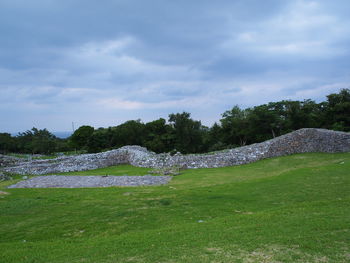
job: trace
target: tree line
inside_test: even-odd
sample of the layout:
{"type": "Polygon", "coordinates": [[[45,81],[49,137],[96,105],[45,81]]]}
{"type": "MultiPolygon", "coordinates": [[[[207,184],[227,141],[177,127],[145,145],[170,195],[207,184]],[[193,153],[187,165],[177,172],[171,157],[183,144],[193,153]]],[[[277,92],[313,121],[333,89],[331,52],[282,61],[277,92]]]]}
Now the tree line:
{"type": "Polygon", "coordinates": [[[58,138],[45,129],[42,130],[35,128],[14,136],[7,133],[0,133],[0,153],[16,153],[47,154],[77,150],[92,153],[121,147],[127,145],[138,145],[146,147],[150,150],[159,153],[163,152],[200,153],[226,149],[267,140],[301,128],[322,128],[350,132],[350,89],[343,89],[339,92],[328,95],[326,101],[319,103],[309,99],[302,101],[283,100],[244,109],[237,106],[223,113],[221,119],[210,127],[203,126],[201,121],[192,119],[190,113],[186,112],[169,114],[168,120],[162,118],[146,123],[141,122],[141,120],[129,120],[117,126],[96,129],[86,125],[80,127],[67,139],[58,138]]]}

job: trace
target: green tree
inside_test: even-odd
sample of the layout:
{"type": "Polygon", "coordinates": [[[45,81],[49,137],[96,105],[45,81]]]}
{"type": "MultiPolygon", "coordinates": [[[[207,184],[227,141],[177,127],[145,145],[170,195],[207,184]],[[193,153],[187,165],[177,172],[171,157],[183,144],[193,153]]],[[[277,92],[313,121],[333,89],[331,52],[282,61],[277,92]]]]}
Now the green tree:
{"type": "Polygon", "coordinates": [[[113,133],[111,141],[113,141],[111,143],[113,147],[121,147],[127,145],[142,145],[144,140],[144,133],[145,125],[139,120],[130,120],[118,126],[112,128],[112,133],[113,133]]]}
{"type": "Polygon", "coordinates": [[[222,150],[226,148],[227,148],[227,146],[224,142],[223,134],[223,130],[221,126],[217,123],[215,122],[212,126],[208,131],[207,133],[208,141],[208,151],[213,151],[222,150]]]}
{"type": "Polygon", "coordinates": [[[281,126],[283,126],[283,119],[278,111],[275,110],[275,105],[270,103],[271,104],[266,104],[254,107],[250,112],[249,117],[250,129],[250,135],[252,139],[252,142],[259,142],[267,140],[275,137],[280,135],[281,126]]]}
{"type": "Polygon", "coordinates": [[[334,93],[327,96],[325,119],[326,127],[336,130],[346,131],[350,131],[350,89],[343,89],[338,93],[334,93]]]}
{"type": "Polygon", "coordinates": [[[83,149],[87,148],[88,143],[94,131],[94,128],[90,126],[85,125],[80,127],[70,136],[70,138],[69,139],[72,146],[73,147],[77,149],[83,149]]]}
{"type": "Polygon", "coordinates": [[[10,135],[12,134],[6,133],[0,133],[0,153],[5,154],[9,152],[15,152],[16,150],[15,139],[10,135]]]}
{"type": "Polygon", "coordinates": [[[91,153],[98,152],[107,149],[111,147],[110,140],[111,135],[110,133],[111,129],[110,128],[106,129],[104,128],[100,128],[96,130],[95,130],[91,136],[90,136],[88,141],[87,144],[87,151],[91,153]]]}
{"type": "Polygon", "coordinates": [[[242,146],[246,144],[248,140],[249,132],[249,126],[248,119],[249,109],[241,110],[237,104],[230,111],[226,111],[222,116],[223,117],[220,121],[222,126],[223,142],[228,146],[235,146],[239,145],[242,146]]]}
{"type": "Polygon", "coordinates": [[[50,154],[56,151],[56,140],[57,138],[47,130],[45,129],[39,130],[41,129],[32,128],[33,134],[33,142],[32,144],[33,148],[33,152],[35,153],[50,154]]]}
{"type": "Polygon", "coordinates": [[[41,130],[34,127],[34,128],[23,133],[18,133],[20,134],[16,137],[17,147],[19,152],[37,154],[37,153],[44,154],[48,154],[52,153],[56,151],[57,142],[57,138],[46,129],[41,130]]]}
{"type": "Polygon", "coordinates": [[[143,145],[149,149],[150,150],[159,153],[164,152],[168,152],[172,150],[174,145],[173,129],[170,125],[166,124],[166,120],[162,118],[159,119],[151,122],[146,123],[144,133],[144,141],[143,145]]]}
{"type": "Polygon", "coordinates": [[[175,149],[183,153],[191,153],[200,152],[202,147],[203,139],[202,134],[203,134],[202,130],[202,126],[200,121],[196,121],[190,118],[190,113],[184,112],[183,113],[171,114],[169,116],[169,122],[172,126],[174,130],[175,149]]]}

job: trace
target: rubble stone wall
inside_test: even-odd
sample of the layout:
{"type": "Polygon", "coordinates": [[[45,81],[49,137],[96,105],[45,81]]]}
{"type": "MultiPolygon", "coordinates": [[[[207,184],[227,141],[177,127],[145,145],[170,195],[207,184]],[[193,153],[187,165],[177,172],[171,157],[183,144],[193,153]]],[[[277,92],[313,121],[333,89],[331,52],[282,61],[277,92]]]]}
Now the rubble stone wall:
{"type": "Polygon", "coordinates": [[[214,153],[202,154],[190,154],[188,155],[176,154],[172,156],[168,153],[158,154],[149,151],[145,148],[138,146],[125,146],[118,149],[100,153],[65,157],[59,157],[55,159],[47,160],[37,160],[21,163],[14,166],[6,167],[3,170],[7,172],[19,174],[33,174],[37,175],[63,172],[88,170],[120,164],[129,164],[140,167],[160,168],[165,167],[178,166],[186,168],[208,168],[230,166],[244,164],[254,162],[262,159],[298,153],[315,152],[325,152],[329,153],[346,152],[350,152],[350,133],[333,131],[322,129],[304,128],[264,142],[214,153]]]}
{"type": "Polygon", "coordinates": [[[7,166],[13,166],[17,164],[22,162],[23,160],[23,159],[11,156],[0,154],[0,167],[7,166]]]}

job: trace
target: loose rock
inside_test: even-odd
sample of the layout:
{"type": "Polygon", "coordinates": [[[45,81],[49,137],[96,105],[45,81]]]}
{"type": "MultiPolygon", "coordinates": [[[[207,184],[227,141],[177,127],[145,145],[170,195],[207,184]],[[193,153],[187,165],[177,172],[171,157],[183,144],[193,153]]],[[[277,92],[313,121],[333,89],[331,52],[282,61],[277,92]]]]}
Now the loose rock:
{"type": "Polygon", "coordinates": [[[23,181],[17,183],[7,187],[10,188],[77,188],[100,187],[125,186],[139,186],[160,185],[168,183],[172,177],[170,176],[72,176],[52,175],[50,176],[39,176],[23,181]]]}

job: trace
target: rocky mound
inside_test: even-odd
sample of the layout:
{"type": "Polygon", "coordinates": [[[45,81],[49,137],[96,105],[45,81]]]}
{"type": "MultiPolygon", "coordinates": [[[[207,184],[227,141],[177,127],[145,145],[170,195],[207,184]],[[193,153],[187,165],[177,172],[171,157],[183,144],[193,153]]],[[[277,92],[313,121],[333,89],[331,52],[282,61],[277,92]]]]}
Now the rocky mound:
{"type": "Polygon", "coordinates": [[[350,152],[350,133],[341,132],[319,129],[305,128],[290,133],[267,141],[212,154],[193,154],[187,155],[177,154],[173,156],[169,154],[155,154],[140,146],[125,146],[121,148],[101,153],[64,157],[48,160],[37,160],[25,162],[12,166],[4,168],[4,171],[17,174],[33,174],[37,175],[73,171],[81,171],[121,164],[129,164],[140,167],[158,168],[176,166],[187,168],[205,168],[220,167],[244,164],[267,158],[299,153],[314,152],[325,152],[329,153],[346,152],[350,152]]]}

